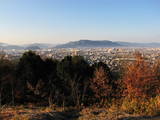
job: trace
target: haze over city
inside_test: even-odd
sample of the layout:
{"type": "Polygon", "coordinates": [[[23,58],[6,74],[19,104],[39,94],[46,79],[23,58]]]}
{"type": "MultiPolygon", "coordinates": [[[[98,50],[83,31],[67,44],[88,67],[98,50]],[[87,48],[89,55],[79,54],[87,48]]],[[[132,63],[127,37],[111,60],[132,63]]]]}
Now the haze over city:
{"type": "Polygon", "coordinates": [[[160,0],[0,0],[0,120],[160,120],[160,0]]]}
{"type": "Polygon", "coordinates": [[[100,40],[124,41],[131,42],[160,42],[160,31],[160,1],[158,0],[33,0],[0,0],[0,42],[12,44],[17,44],[40,43],[49,43],[56,44],[83,39],[100,40]]]}

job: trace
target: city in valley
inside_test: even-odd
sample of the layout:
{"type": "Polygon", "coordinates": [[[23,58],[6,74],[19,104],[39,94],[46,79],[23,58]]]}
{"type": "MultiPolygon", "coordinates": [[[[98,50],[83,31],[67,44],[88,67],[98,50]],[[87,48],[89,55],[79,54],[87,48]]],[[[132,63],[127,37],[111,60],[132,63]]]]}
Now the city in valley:
{"type": "MultiPolygon", "coordinates": [[[[61,60],[66,56],[82,56],[91,64],[95,63],[96,62],[103,62],[107,64],[110,67],[115,69],[117,66],[117,69],[119,64],[126,62],[131,62],[135,60],[135,53],[138,52],[145,56],[146,60],[150,61],[152,63],[160,58],[160,48],[146,48],[148,47],[141,48],[131,47],[127,48],[128,47],[124,48],[54,48],[42,49],[34,50],[35,53],[39,55],[43,58],[50,58],[54,59],[61,60]]],[[[1,50],[0,54],[5,56],[3,57],[10,60],[19,59],[23,54],[25,52],[29,51],[29,48],[28,50],[24,49],[20,50],[11,49],[9,50],[1,49],[1,50]]]]}
{"type": "Polygon", "coordinates": [[[160,0],[0,0],[0,120],[160,120],[160,0]]]}

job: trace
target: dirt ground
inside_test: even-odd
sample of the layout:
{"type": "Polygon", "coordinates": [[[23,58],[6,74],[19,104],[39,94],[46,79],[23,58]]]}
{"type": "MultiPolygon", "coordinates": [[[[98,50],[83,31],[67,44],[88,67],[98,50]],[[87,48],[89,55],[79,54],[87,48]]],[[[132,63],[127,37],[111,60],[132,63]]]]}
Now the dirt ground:
{"type": "Polygon", "coordinates": [[[71,109],[54,108],[34,107],[29,107],[31,108],[20,106],[22,107],[8,107],[1,109],[0,114],[0,120],[160,120],[160,116],[148,116],[132,115],[128,114],[118,111],[108,111],[107,109],[103,108],[85,108],[81,110],[71,109]]]}

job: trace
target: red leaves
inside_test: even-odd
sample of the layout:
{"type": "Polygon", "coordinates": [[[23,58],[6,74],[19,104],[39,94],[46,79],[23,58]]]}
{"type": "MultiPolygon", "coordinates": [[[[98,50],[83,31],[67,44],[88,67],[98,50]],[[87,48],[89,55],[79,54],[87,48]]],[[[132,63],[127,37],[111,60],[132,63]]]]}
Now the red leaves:
{"type": "Polygon", "coordinates": [[[138,54],[137,56],[136,54],[136,60],[131,64],[127,66],[127,71],[124,76],[123,79],[123,81],[125,85],[124,95],[132,98],[143,97],[150,97],[155,96],[157,89],[156,85],[160,85],[159,80],[158,80],[156,75],[154,71],[155,71],[153,65],[152,65],[143,58],[142,55],[138,54]]]}
{"type": "Polygon", "coordinates": [[[111,90],[112,88],[110,84],[109,86],[109,80],[107,76],[107,75],[102,67],[99,68],[98,67],[94,73],[94,78],[91,79],[91,84],[90,86],[94,93],[95,93],[95,97],[100,100],[104,99],[103,100],[111,94],[111,90]]]}

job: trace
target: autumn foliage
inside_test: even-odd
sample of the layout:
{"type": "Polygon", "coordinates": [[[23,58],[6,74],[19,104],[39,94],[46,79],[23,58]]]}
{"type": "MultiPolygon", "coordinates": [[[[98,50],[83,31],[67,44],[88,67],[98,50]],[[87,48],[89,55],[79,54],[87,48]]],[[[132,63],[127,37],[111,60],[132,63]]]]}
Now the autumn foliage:
{"type": "Polygon", "coordinates": [[[155,67],[150,63],[143,58],[141,54],[136,54],[135,59],[135,61],[127,66],[126,71],[123,78],[123,81],[126,88],[124,91],[124,96],[126,96],[130,98],[148,97],[155,97],[157,95],[157,91],[159,91],[160,87],[160,81],[157,77],[157,73],[155,73],[155,67]]]}
{"type": "Polygon", "coordinates": [[[96,69],[94,73],[94,77],[92,78],[90,82],[91,82],[91,85],[90,86],[93,91],[95,95],[95,98],[101,102],[102,103],[104,103],[105,100],[111,96],[112,88],[112,86],[108,83],[110,82],[108,77],[103,68],[101,67],[100,67],[96,69]]]}
{"type": "Polygon", "coordinates": [[[81,56],[67,56],[61,60],[50,59],[52,58],[43,59],[38,55],[31,51],[28,52],[24,53],[22,57],[18,61],[14,61],[6,60],[0,57],[0,106],[5,105],[29,104],[30,103],[41,105],[73,106],[79,107],[84,106],[98,105],[104,107],[105,105],[110,106],[118,103],[119,108],[121,108],[126,111],[131,112],[141,113],[160,110],[160,99],[159,95],[160,91],[160,64],[159,60],[153,62],[145,58],[145,56],[139,53],[135,53],[135,60],[126,64],[121,71],[114,71],[109,68],[108,65],[102,62],[90,64],[81,56]]]}

